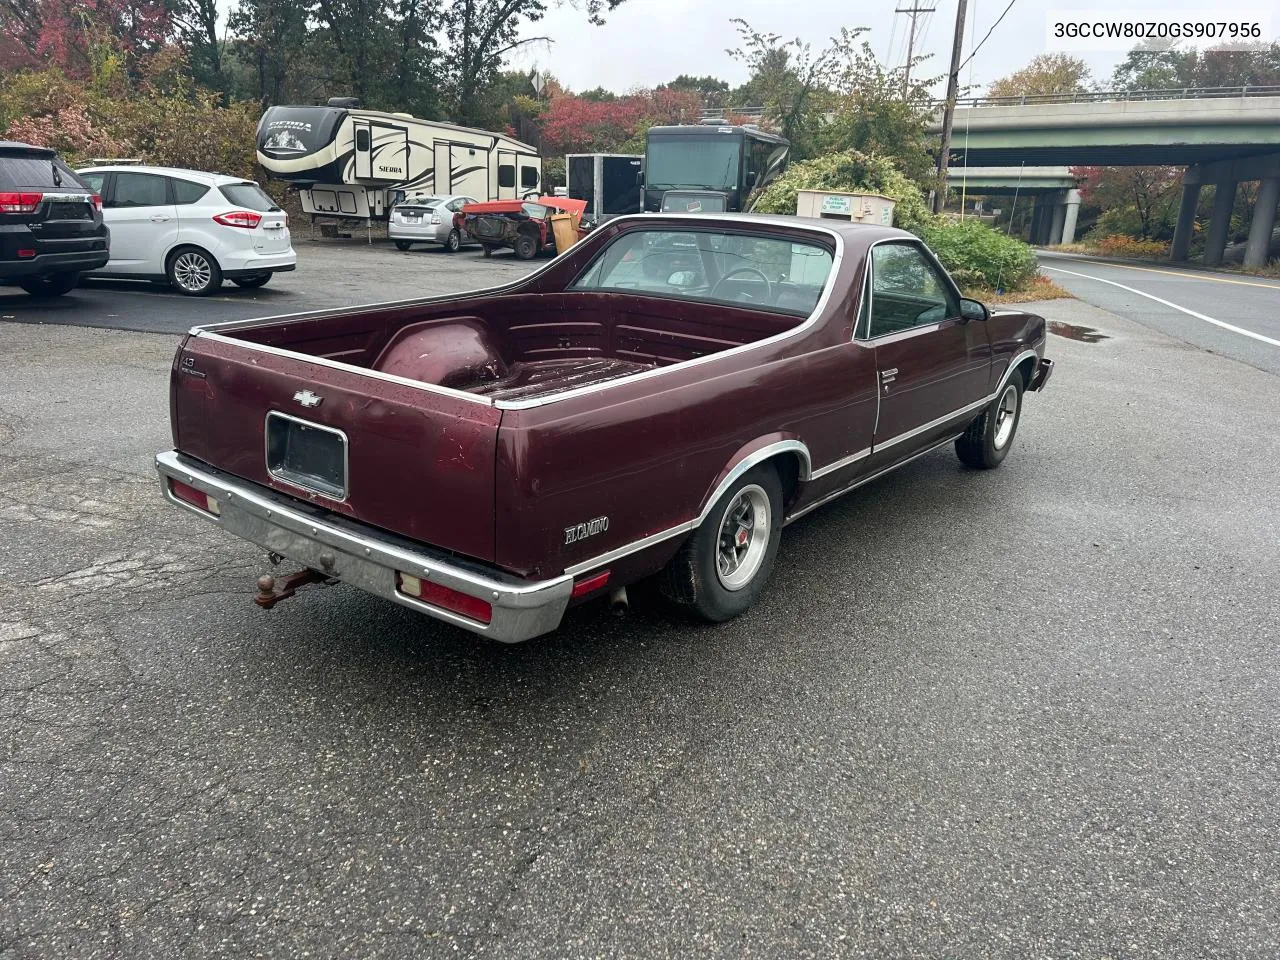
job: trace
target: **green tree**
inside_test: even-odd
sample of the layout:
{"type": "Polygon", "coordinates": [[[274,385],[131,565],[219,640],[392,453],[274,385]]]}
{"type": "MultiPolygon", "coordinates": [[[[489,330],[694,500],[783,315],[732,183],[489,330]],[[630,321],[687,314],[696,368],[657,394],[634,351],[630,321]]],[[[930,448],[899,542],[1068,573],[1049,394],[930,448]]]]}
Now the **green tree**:
{"type": "Polygon", "coordinates": [[[988,95],[994,97],[1034,97],[1076,93],[1086,91],[1091,88],[1091,72],[1084,60],[1061,53],[1046,53],[1034,57],[1027,66],[991,83],[988,88],[988,95]]]}
{"type": "Polygon", "coordinates": [[[745,19],[735,18],[731,22],[739,33],[741,46],[727,50],[731,57],[745,64],[750,71],[750,79],[738,92],[738,105],[762,106],[766,117],[792,144],[793,155],[803,157],[813,153],[815,132],[823,120],[821,112],[812,108],[828,89],[838,64],[836,43],[815,53],[810,44],[797,38],[785,42],[779,34],[758,32],[745,19]]]}

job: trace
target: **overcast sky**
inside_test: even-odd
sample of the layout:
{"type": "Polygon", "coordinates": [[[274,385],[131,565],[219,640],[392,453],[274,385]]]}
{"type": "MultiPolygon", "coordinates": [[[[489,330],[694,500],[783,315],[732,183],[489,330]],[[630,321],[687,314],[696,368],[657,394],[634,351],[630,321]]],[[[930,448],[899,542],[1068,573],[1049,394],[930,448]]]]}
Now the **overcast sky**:
{"type": "MultiPolygon", "coordinates": [[[[549,36],[555,43],[531,45],[513,57],[513,66],[545,68],[576,92],[600,86],[620,92],[639,87],[652,87],[682,74],[718,76],[736,86],[747,79],[746,69],[724,52],[739,39],[729,20],[740,16],[758,30],[799,38],[820,49],[841,26],[869,26],[868,37],[881,62],[898,66],[905,60],[907,16],[894,13],[894,8],[912,6],[912,0],[878,0],[874,3],[826,0],[628,0],[599,28],[589,24],[584,13],[567,2],[552,8],[543,20],[528,27],[525,36],[549,36]]],[[[1045,52],[1045,14],[1049,9],[1184,11],[1222,16],[1226,8],[1194,0],[1130,0],[1120,3],[1092,0],[1017,0],[961,76],[961,83],[982,86],[1025,65],[1033,56],[1045,52]]],[[[917,48],[932,57],[921,68],[927,77],[947,72],[958,0],[916,0],[920,7],[937,7],[936,12],[919,17],[917,48]]],[[[1009,0],[970,0],[965,35],[965,58],[1005,9],[1009,0]]],[[[1081,54],[1099,80],[1107,80],[1122,54],[1081,54]]],[[[1270,11],[1273,29],[1280,29],[1279,0],[1244,0],[1229,7],[1270,11]]]]}

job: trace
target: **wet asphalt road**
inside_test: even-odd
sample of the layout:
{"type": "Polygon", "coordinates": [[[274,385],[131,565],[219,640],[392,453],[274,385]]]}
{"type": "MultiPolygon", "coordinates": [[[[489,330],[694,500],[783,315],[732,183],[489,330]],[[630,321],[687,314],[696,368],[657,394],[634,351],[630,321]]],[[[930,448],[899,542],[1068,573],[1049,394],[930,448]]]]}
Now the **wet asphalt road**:
{"type": "Polygon", "coordinates": [[[445,254],[439,246],[416,245],[406,252],[399,251],[386,241],[368,243],[358,239],[312,241],[295,237],[298,262],[296,271],[276,274],[266,287],[245,291],[226,281],[217,294],[202,298],[184,297],[166,286],[137,281],[86,279],[67,296],[45,301],[33,300],[17,287],[0,287],[0,321],[99,327],[144,332],[182,334],[195,325],[365,304],[454,292],[511,282],[547,261],[518,262],[510,251],[500,251],[486,261],[478,247],[467,247],[456,254],[445,254]]]}
{"type": "Polygon", "coordinates": [[[1280,614],[1280,380],[1079,302],[1044,304],[1047,316],[1107,334],[1098,344],[1050,338],[1058,369],[1045,395],[1030,397],[1012,456],[994,473],[966,472],[944,448],[787,528],[774,580],[750,614],[716,628],[686,624],[642,591],[622,621],[597,605],[575,611],[556,634],[515,648],[495,647],[343,586],[313,589],[266,614],[249,601],[262,562],[255,550],[160,502],[150,457],[167,443],[166,386],[175,337],[6,322],[0,332],[0,958],[165,957],[1258,957],[1280,953],[1280,665],[1276,652],[1280,614]]]}
{"type": "Polygon", "coordinates": [[[1110,262],[1041,251],[1040,262],[1053,280],[1086,302],[1135,321],[1199,347],[1233,358],[1275,374],[1280,374],[1280,280],[1182,268],[1162,263],[1140,264],[1110,262]]]}

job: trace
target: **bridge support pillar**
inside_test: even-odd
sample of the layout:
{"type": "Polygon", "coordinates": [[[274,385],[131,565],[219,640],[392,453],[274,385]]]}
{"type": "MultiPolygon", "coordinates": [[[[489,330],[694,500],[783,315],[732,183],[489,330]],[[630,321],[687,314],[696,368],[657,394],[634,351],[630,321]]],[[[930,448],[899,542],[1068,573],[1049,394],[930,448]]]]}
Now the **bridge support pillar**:
{"type": "Polygon", "coordinates": [[[1261,179],[1256,203],[1253,210],[1251,226],[1244,257],[1244,265],[1250,267],[1264,266],[1268,260],[1273,230],[1276,222],[1277,206],[1280,201],[1280,176],[1261,179]]]}
{"type": "Polygon", "coordinates": [[[1204,265],[1214,266],[1222,263],[1230,227],[1230,221],[1238,182],[1232,180],[1217,183],[1215,187],[1215,195],[1206,242],[1204,257],[1204,265]]]}
{"type": "Polygon", "coordinates": [[[1184,179],[1170,256],[1171,261],[1187,261],[1189,254],[1190,244],[1194,230],[1195,218],[1202,186],[1198,181],[1189,183],[1190,170],[1184,179]]]}
{"type": "Polygon", "coordinates": [[[1066,208],[1065,202],[1055,203],[1052,209],[1052,215],[1048,241],[1049,245],[1055,245],[1061,243],[1065,224],[1066,208]]]}
{"type": "Polygon", "coordinates": [[[1061,244],[1069,244],[1074,242],[1076,226],[1081,199],[1081,195],[1079,189],[1068,189],[1066,193],[1064,221],[1060,239],[1061,244]]]}

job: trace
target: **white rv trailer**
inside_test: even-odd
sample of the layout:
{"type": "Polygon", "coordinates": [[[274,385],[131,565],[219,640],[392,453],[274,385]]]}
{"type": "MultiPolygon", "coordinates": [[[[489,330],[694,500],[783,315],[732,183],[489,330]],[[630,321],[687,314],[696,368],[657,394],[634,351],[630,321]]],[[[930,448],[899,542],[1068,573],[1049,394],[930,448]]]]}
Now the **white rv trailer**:
{"type": "Polygon", "coordinates": [[[534,147],[504,135],[445,123],[418,119],[406,114],[361,109],[351,98],[334,98],[326,106],[274,106],[261,117],[257,132],[257,159],[272,179],[288,180],[298,188],[304,212],[335,217],[386,219],[393,204],[411,195],[460,194],[486,200],[535,198],[540,194],[541,161],[534,147]]]}

